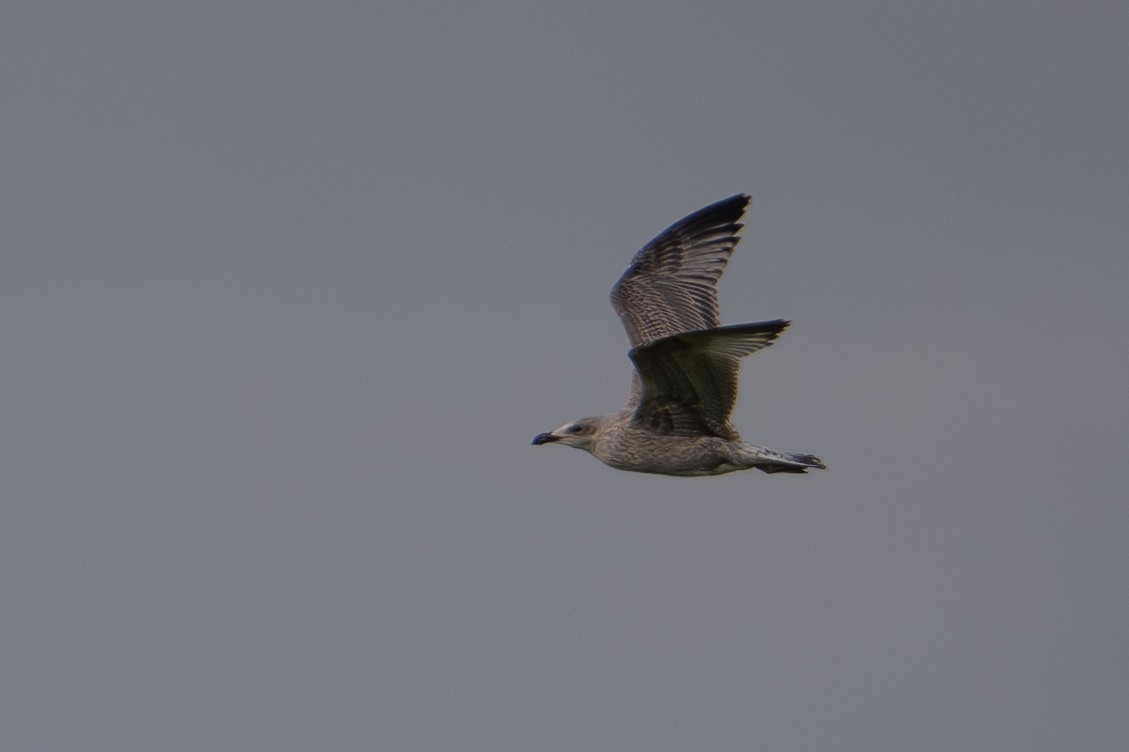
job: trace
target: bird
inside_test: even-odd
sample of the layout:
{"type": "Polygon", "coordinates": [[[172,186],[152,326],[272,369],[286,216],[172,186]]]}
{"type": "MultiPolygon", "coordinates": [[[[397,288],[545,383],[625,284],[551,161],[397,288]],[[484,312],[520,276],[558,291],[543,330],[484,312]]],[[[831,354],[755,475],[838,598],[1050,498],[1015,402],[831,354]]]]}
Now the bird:
{"type": "Polygon", "coordinates": [[[721,327],[716,285],[739,241],[740,222],[752,198],[738,193],[680,219],[640,249],[611,291],[610,300],[627,333],[634,370],[626,406],[614,414],[576,419],[533,438],[532,445],[561,444],[585,450],[606,464],[619,470],[675,476],[710,476],[754,468],[767,473],[804,473],[811,468],[826,469],[826,465],[813,454],[782,452],[745,442],[729,420],[737,399],[739,360],[771,345],[792,322],[782,319],[721,327]]]}

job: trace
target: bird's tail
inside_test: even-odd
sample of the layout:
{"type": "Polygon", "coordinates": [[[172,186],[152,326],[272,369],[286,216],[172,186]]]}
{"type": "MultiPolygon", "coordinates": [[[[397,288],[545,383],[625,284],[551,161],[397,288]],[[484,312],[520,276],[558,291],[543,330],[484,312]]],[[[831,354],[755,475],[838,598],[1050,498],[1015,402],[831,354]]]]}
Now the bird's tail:
{"type": "Polygon", "coordinates": [[[826,465],[818,458],[811,454],[801,454],[780,452],[764,447],[747,444],[743,447],[753,455],[752,466],[766,473],[786,472],[791,473],[804,473],[810,468],[826,469],[826,465]]]}

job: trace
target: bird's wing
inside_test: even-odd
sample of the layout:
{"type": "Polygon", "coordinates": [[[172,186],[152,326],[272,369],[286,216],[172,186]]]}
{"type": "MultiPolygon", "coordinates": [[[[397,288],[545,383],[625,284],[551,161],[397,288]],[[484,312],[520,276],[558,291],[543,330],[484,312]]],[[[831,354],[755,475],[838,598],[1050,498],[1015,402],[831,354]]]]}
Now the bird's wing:
{"type": "Polygon", "coordinates": [[[686,332],[713,328],[719,325],[716,285],[739,239],[737,233],[743,225],[738,223],[751,199],[746,195],[740,194],[708,206],[684,218],[670,227],[637,252],[629,266],[611,291],[611,303],[622,320],[632,347],[641,348],[660,339],[686,332]]]}
{"type": "Polygon", "coordinates": [[[790,323],[784,319],[677,334],[634,349],[629,353],[637,372],[632,390],[638,383],[638,397],[634,402],[633,424],[656,433],[674,435],[713,435],[736,441],[738,436],[728,420],[737,398],[739,359],[769,346],[790,323]]]}

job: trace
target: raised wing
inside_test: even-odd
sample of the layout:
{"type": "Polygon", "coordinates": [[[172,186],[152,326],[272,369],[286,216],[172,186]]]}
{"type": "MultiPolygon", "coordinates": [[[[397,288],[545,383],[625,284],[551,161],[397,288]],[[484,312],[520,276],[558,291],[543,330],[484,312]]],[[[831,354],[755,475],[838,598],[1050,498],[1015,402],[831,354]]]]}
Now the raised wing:
{"type": "Polygon", "coordinates": [[[769,346],[790,323],[784,319],[764,322],[724,327],[675,335],[632,350],[629,354],[636,367],[639,386],[632,422],[637,426],[666,435],[713,435],[729,440],[739,440],[739,436],[728,420],[737,398],[739,359],[769,346]]]}
{"type": "Polygon", "coordinates": [[[739,239],[736,234],[743,226],[738,223],[751,199],[748,195],[739,194],[706,207],[677,222],[639,250],[611,293],[611,303],[622,320],[632,347],[639,348],[663,338],[691,331],[715,328],[719,325],[716,285],[739,239]]]}

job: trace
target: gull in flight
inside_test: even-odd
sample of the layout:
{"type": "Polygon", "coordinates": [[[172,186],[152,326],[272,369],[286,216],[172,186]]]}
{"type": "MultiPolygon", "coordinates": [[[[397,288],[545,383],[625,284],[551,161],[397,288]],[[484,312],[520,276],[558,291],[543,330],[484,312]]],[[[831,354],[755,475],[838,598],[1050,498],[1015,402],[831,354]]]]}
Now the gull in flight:
{"type": "Polygon", "coordinates": [[[739,240],[740,221],[751,197],[736,195],[701,209],[671,226],[641,249],[612,290],[610,299],[626,330],[634,369],[627,405],[615,414],[577,419],[533,438],[533,445],[559,443],[585,450],[609,466],[622,470],[680,476],[717,475],[753,467],[767,473],[801,473],[826,466],[812,454],[785,453],[744,442],[729,420],[737,398],[739,360],[772,344],[790,322],[782,319],[720,327],[716,285],[739,240]]]}

